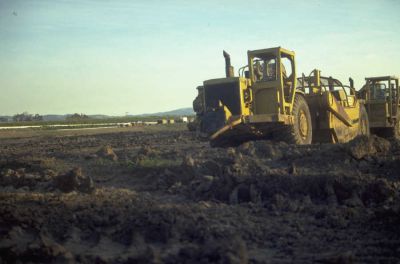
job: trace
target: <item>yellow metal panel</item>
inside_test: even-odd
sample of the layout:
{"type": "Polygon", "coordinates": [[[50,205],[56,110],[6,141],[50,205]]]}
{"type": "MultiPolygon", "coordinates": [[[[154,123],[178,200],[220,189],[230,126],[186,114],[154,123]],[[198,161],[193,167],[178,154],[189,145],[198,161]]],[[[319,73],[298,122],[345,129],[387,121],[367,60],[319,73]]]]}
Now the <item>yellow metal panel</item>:
{"type": "Polygon", "coordinates": [[[278,105],[277,94],[275,90],[273,89],[262,89],[255,92],[255,106],[254,111],[256,115],[261,114],[277,114],[279,109],[278,105]]]}
{"type": "Polygon", "coordinates": [[[255,115],[260,114],[275,114],[279,113],[279,96],[276,87],[279,86],[279,81],[271,81],[269,82],[264,82],[254,83],[252,87],[254,97],[254,101],[253,110],[255,115]]]}
{"type": "Polygon", "coordinates": [[[277,122],[287,124],[291,124],[292,122],[292,116],[288,115],[276,114],[261,114],[257,115],[253,115],[249,117],[247,121],[251,123],[258,123],[273,122],[277,122]]]}
{"type": "Polygon", "coordinates": [[[248,83],[247,79],[243,78],[240,78],[240,95],[241,109],[242,115],[246,115],[244,116],[250,115],[250,104],[252,100],[252,94],[250,90],[248,88],[248,83]],[[245,92],[247,92],[249,97],[248,102],[246,102],[244,96],[245,92]]]}

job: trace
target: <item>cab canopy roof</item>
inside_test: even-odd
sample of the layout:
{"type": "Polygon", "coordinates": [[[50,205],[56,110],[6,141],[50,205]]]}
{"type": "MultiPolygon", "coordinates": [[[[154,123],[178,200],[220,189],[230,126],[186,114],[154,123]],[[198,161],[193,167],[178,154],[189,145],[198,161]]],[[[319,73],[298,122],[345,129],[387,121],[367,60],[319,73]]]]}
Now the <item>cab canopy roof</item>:
{"type": "Polygon", "coordinates": [[[383,81],[391,79],[393,80],[397,80],[400,78],[396,76],[381,76],[379,77],[368,77],[364,79],[367,81],[383,81]]]}
{"type": "Polygon", "coordinates": [[[277,55],[278,53],[282,53],[287,54],[294,57],[295,53],[296,52],[288,50],[281,47],[275,47],[273,48],[262,49],[256,50],[248,50],[248,55],[253,57],[254,56],[261,56],[265,54],[272,54],[277,55]]]}

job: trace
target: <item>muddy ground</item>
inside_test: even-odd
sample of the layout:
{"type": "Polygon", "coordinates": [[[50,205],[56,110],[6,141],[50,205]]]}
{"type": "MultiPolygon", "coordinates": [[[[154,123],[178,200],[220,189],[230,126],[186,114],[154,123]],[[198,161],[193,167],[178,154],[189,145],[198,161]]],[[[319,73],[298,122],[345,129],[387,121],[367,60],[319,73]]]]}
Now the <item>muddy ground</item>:
{"type": "Polygon", "coordinates": [[[30,262],[91,263],[361,263],[397,263],[400,259],[400,142],[390,141],[375,137],[357,139],[347,144],[329,145],[294,146],[279,142],[260,141],[247,143],[235,148],[210,148],[206,142],[200,142],[182,126],[161,126],[156,129],[130,128],[86,133],[28,132],[0,136],[0,263],[30,262]]]}

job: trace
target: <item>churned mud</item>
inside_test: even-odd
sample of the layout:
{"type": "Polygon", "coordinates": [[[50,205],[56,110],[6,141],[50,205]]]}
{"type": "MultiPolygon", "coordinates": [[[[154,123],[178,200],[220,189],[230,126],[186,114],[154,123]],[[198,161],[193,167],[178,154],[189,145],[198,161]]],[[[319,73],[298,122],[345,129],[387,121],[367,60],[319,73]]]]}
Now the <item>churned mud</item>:
{"type": "Polygon", "coordinates": [[[30,262],[101,263],[370,263],[397,263],[400,259],[400,143],[376,137],[358,138],[346,144],[299,146],[289,145],[283,142],[258,141],[243,144],[234,148],[210,148],[206,142],[199,141],[183,126],[165,127],[155,130],[129,128],[112,132],[69,135],[55,133],[41,137],[36,131],[34,136],[12,137],[0,137],[0,263],[30,262]]]}

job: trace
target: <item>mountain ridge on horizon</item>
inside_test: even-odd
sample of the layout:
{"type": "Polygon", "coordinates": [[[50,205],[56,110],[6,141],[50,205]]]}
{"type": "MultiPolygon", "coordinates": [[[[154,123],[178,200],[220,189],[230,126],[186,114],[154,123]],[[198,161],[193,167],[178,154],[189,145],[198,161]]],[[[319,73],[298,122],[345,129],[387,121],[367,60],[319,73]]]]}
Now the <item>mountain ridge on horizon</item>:
{"type": "MultiPolygon", "coordinates": [[[[160,116],[187,116],[194,115],[195,113],[191,107],[187,107],[185,108],[180,108],[168,111],[162,112],[151,113],[147,113],[131,115],[126,115],[129,117],[139,117],[160,116]]],[[[74,114],[46,114],[41,116],[43,116],[43,121],[62,121],[66,120],[66,117],[74,114]]],[[[99,114],[95,114],[91,115],[86,115],[89,117],[95,119],[102,119],[116,117],[122,117],[120,116],[109,115],[99,114]]],[[[6,118],[11,121],[11,120],[13,116],[7,115],[0,115],[0,118],[6,118]]]]}

